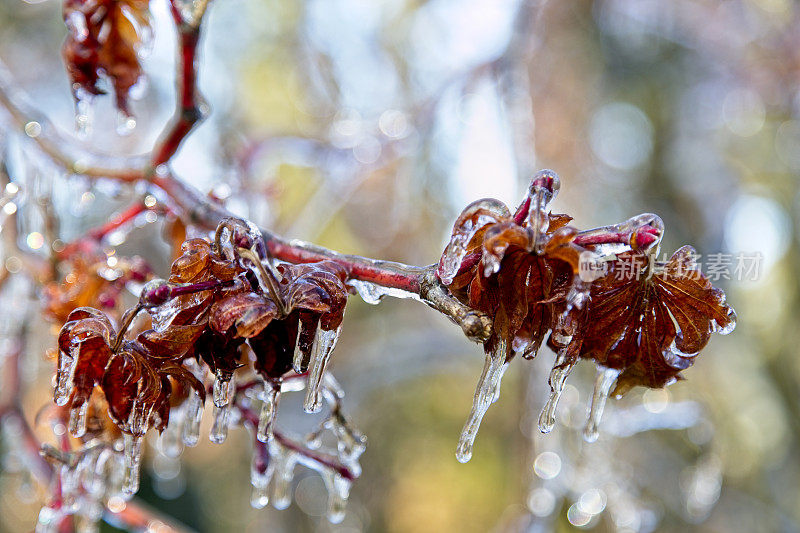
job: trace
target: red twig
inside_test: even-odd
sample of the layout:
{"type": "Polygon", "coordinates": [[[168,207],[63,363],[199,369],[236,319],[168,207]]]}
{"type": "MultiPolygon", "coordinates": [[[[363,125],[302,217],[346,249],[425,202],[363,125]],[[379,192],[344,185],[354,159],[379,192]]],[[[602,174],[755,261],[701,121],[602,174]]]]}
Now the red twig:
{"type": "Polygon", "coordinates": [[[178,71],[177,86],[177,103],[175,113],[153,151],[150,163],[150,173],[160,165],[168,163],[176,153],[181,144],[192,130],[205,116],[197,88],[197,49],[200,37],[200,18],[189,23],[185,22],[178,6],[176,0],[170,0],[170,10],[179,35],[178,71]]]}
{"type": "Polygon", "coordinates": [[[106,236],[120,228],[135,218],[140,214],[150,209],[141,202],[138,202],[123,211],[106,223],[99,227],[90,230],[87,235],[76,240],[66,245],[59,253],[59,258],[66,258],[78,252],[89,252],[93,250],[96,244],[103,240],[106,236]]]}
{"type": "Polygon", "coordinates": [[[155,531],[167,533],[178,533],[191,531],[187,527],[177,524],[171,519],[163,516],[139,501],[127,501],[121,509],[114,511],[107,510],[105,517],[107,522],[119,524],[133,531],[155,531]]]}

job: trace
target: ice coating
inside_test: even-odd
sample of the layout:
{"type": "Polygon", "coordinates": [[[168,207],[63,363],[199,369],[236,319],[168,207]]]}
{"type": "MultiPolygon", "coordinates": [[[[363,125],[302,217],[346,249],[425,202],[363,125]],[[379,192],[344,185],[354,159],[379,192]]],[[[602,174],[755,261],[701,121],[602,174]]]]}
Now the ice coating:
{"type": "Polygon", "coordinates": [[[81,89],[76,92],[77,99],[75,113],[75,132],[78,138],[85,139],[91,133],[94,111],[91,96],[92,95],[81,89]]]}
{"type": "Polygon", "coordinates": [[[664,232],[664,225],[662,219],[657,215],[650,213],[643,213],[630,218],[619,224],[606,226],[579,232],[579,237],[592,248],[598,259],[612,258],[617,254],[627,251],[631,249],[644,251],[657,255],[664,232]],[[591,244],[593,237],[607,236],[611,234],[619,234],[620,242],[602,242],[598,244],[591,244]]]}
{"type": "Polygon", "coordinates": [[[552,201],[557,195],[560,188],[560,180],[557,174],[551,170],[545,169],[536,173],[532,179],[528,194],[528,198],[530,202],[527,220],[528,225],[532,231],[531,241],[535,252],[540,253],[543,242],[543,236],[547,231],[549,224],[549,206],[552,201]]]}
{"type": "Polygon", "coordinates": [[[59,464],[54,471],[59,483],[60,504],[55,507],[46,505],[40,513],[36,531],[61,531],[62,519],[69,518],[77,531],[97,531],[97,523],[102,518],[109,499],[113,497],[128,499],[131,493],[125,491],[123,485],[123,475],[127,480],[132,472],[125,465],[127,459],[122,456],[131,450],[135,457],[136,449],[127,446],[134,437],[127,435],[125,452],[121,453],[115,450],[111,445],[97,442],[87,443],[86,447],[67,451],[59,451],[45,444],[42,449],[42,453],[59,464]]]}
{"type": "Polygon", "coordinates": [[[306,391],[306,395],[303,406],[305,411],[311,413],[318,412],[322,407],[323,400],[321,392],[321,385],[324,374],[332,352],[336,346],[341,330],[341,326],[333,330],[327,331],[318,326],[314,342],[312,347],[308,370],[308,382],[306,391]]]}
{"type": "Polygon", "coordinates": [[[232,377],[231,375],[218,372],[216,375],[213,387],[213,402],[216,407],[223,407],[230,404],[233,398],[235,388],[232,377]]]}
{"type": "Polygon", "coordinates": [[[568,332],[568,320],[571,309],[568,303],[567,309],[558,316],[555,328],[552,330],[551,339],[559,345],[565,346],[571,342],[573,335],[568,332]]]}
{"type": "Polygon", "coordinates": [[[124,470],[122,492],[127,495],[133,495],[138,491],[139,485],[141,456],[142,452],[142,443],[143,437],[140,435],[133,435],[125,433],[124,438],[124,470]]]}
{"type": "Polygon", "coordinates": [[[226,405],[222,407],[215,405],[214,407],[212,416],[213,420],[212,427],[209,436],[210,441],[216,444],[221,444],[226,440],[229,427],[231,405],[226,405]]]}
{"type": "Polygon", "coordinates": [[[79,352],[79,346],[75,345],[70,350],[68,354],[62,351],[59,355],[59,362],[56,385],[54,392],[54,401],[58,406],[62,406],[66,405],[72,392],[73,386],[73,378],[77,363],[79,352]]]}
{"type": "Polygon", "coordinates": [[[556,419],[556,410],[565,384],[568,377],[576,363],[567,357],[565,348],[560,351],[552,368],[548,380],[551,391],[547,400],[539,416],[538,425],[540,432],[545,433],[549,433],[553,429],[556,419]]]}
{"type": "Polygon", "coordinates": [[[567,312],[569,312],[573,309],[582,309],[589,298],[591,284],[585,281],[579,276],[576,275],[566,299],[567,305],[567,312]]]}
{"type": "Polygon", "coordinates": [[[483,371],[479,379],[473,401],[473,405],[470,414],[461,434],[456,453],[457,460],[462,463],[466,463],[471,459],[473,445],[479,429],[481,422],[489,407],[499,396],[500,383],[507,365],[505,360],[506,348],[506,341],[498,341],[497,345],[491,354],[487,354],[483,371]]]}
{"type": "Polygon", "coordinates": [[[637,215],[618,225],[619,232],[630,236],[630,246],[634,249],[644,249],[651,250],[657,254],[664,232],[664,225],[663,221],[658,215],[651,213],[645,213],[637,215]],[[653,239],[642,240],[641,237],[645,235],[650,235],[653,239]],[[644,230],[642,233],[638,230],[644,230]]]}
{"type": "Polygon", "coordinates": [[[584,439],[588,442],[594,442],[598,439],[599,433],[599,425],[609,394],[621,371],[619,369],[603,368],[599,368],[595,381],[593,393],[589,409],[589,415],[583,433],[584,439]]]}
{"type": "Polygon", "coordinates": [[[294,474],[294,469],[298,460],[296,452],[290,450],[279,444],[274,439],[269,442],[270,458],[271,464],[275,464],[272,478],[273,488],[273,507],[280,510],[285,509],[291,504],[291,484],[294,474]]]}
{"type": "MultiPolygon", "coordinates": [[[[319,327],[317,322],[317,326],[313,326],[304,320],[300,320],[298,326],[297,339],[296,337],[292,366],[294,371],[299,374],[304,373],[303,365],[305,361],[306,355],[304,352],[304,347],[301,341],[308,332],[306,328],[315,327],[319,327]]],[[[307,350],[307,343],[305,343],[305,347],[307,350]]],[[[314,333],[316,336],[316,331],[314,333]]]]}
{"type": "Polygon", "coordinates": [[[440,279],[445,285],[451,284],[459,269],[463,260],[467,253],[469,244],[475,235],[486,225],[497,222],[502,219],[511,217],[508,207],[497,199],[482,199],[469,204],[462,212],[454,224],[452,235],[448,244],[441,258],[437,272],[440,279]]]}
{"type": "Polygon", "coordinates": [[[261,410],[259,416],[259,420],[257,432],[257,439],[265,444],[272,437],[272,431],[277,410],[278,401],[280,397],[281,389],[280,383],[270,383],[268,382],[264,384],[264,389],[261,394],[262,404],[261,410]]]}
{"type": "Polygon", "coordinates": [[[715,332],[721,335],[727,335],[731,333],[735,329],[737,321],[737,317],[736,313],[733,308],[730,308],[727,315],[729,320],[728,324],[724,327],[719,327],[715,322],[715,332]]]}
{"type": "Polygon", "coordinates": [[[347,284],[355,289],[364,302],[373,305],[379,304],[384,297],[388,296],[401,299],[409,298],[418,300],[420,299],[418,294],[406,291],[396,288],[389,288],[377,285],[370,282],[354,279],[349,279],[347,284]]]}
{"type": "Polygon", "coordinates": [[[349,468],[356,475],[360,475],[361,471],[360,465],[358,461],[360,457],[366,449],[366,437],[356,430],[346,424],[341,416],[336,416],[331,419],[331,428],[334,432],[338,440],[337,445],[338,455],[343,464],[349,468]]]}
{"type": "Polygon", "coordinates": [[[342,522],[345,516],[346,504],[352,483],[338,473],[330,470],[326,470],[322,472],[322,478],[328,492],[328,507],[326,516],[331,523],[338,524],[342,522]]]}
{"type": "Polygon", "coordinates": [[[131,433],[135,435],[142,435],[148,431],[150,417],[152,410],[152,404],[140,401],[137,399],[134,400],[128,420],[128,425],[131,433]]]}
{"type": "Polygon", "coordinates": [[[137,123],[134,117],[127,114],[119,110],[117,113],[116,127],[116,131],[118,135],[123,136],[127,136],[131,134],[134,130],[137,123]]]}

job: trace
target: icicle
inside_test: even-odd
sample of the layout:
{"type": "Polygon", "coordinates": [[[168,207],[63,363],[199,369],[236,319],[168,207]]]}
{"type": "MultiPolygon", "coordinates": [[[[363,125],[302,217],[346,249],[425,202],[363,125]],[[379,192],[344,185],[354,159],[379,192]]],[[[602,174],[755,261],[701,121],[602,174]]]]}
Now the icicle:
{"type": "Polygon", "coordinates": [[[583,432],[584,439],[588,442],[593,442],[597,440],[599,435],[598,428],[607,399],[614,384],[621,371],[618,369],[604,368],[600,368],[595,379],[594,390],[589,409],[589,416],[583,432]]]}
{"type": "Polygon", "coordinates": [[[167,426],[161,434],[159,438],[159,446],[162,453],[166,456],[172,458],[176,458],[180,456],[183,450],[183,442],[182,435],[184,428],[186,409],[186,404],[180,406],[174,407],[170,410],[169,419],[167,426]]]}
{"type": "Polygon", "coordinates": [[[458,271],[467,252],[470,241],[484,227],[501,219],[510,217],[510,213],[506,205],[496,199],[481,199],[470,204],[464,209],[455,222],[451,238],[441,258],[437,272],[442,282],[446,285],[451,284],[458,271]]]}
{"type": "Polygon", "coordinates": [[[227,374],[217,371],[213,387],[213,402],[216,407],[223,407],[232,402],[235,387],[233,383],[232,376],[231,374],[227,374]]]}
{"type": "Polygon", "coordinates": [[[499,400],[500,396],[501,388],[501,381],[509,365],[509,362],[504,362],[502,366],[498,372],[498,376],[494,382],[494,385],[492,393],[492,398],[491,403],[494,403],[499,400]]]}
{"type": "Polygon", "coordinates": [[[290,490],[294,472],[294,468],[297,462],[297,454],[294,452],[285,448],[273,440],[270,444],[270,462],[274,465],[273,476],[273,507],[280,510],[287,509],[291,502],[291,495],[290,490]]]}
{"type": "Polygon", "coordinates": [[[73,386],[73,379],[79,353],[79,346],[73,346],[68,354],[64,352],[60,352],[59,365],[57,373],[57,381],[54,393],[54,401],[58,406],[62,406],[66,405],[72,392],[73,386]]]}
{"type": "Polygon", "coordinates": [[[86,139],[91,132],[92,128],[92,120],[93,110],[91,102],[91,95],[82,90],[78,90],[77,98],[75,120],[75,125],[76,135],[81,139],[86,139]]]}
{"type": "Polygon", "coordinates": [[[468,462],[472,455],[472,448],[482,420],[489,407],[499,394],[500,382],[505,371],[506,341],[499,341],[491,354],[487,354],[485,365],[477,386],[473,401],[473,405],[468,419],[462,431],[456,453],[457,460],[462,463],[468,462]]]}
{"type": "Polygon", "coordinates": [[[84,459],[86,463],[83,469],[84,475],[83,485],[86,493],[95,500],[99,500],[105,495],[107,490],[106,475],[106,468],[109,458],[117,454],[111,450],[106,448],[99,448],[91,456],[84,459]]]}
{"type": "Polygon", "coordinates": [[[149,426],[149,421],[152,410],[152,405],[149,405],[136,399],[133,403],[129,416],[128,421],[129,428],[131,433],[139,435],[146,433],[149,426]]]}
{"type": "Polygon", "coordinates": [[[549,433],[553,429],[556,419],[556,409],[564,387],[567,378],[575,365],[575,361],[568,361],[566,354],[566,348],[560,350],[549,376],[549,383],[551,391],[548,399],[540,414],[538,424],[540,432],[545,433],[549,433]]]}
{"type": "Polygon", "coordinates": [[[342,522],[345,516],[346,503],[348,499],[351,485],[351,481],[345,478],[338,473],[332,470],[326,469],[321,472],[323,480],[328,491],[328,504],[327,517],[329,521],[334,524],[338,524],[342,522]]]}
{"type": "Polygon", "coordinates": [[[332,352],[336,345],[341,331],[341,326],[334,330],[327,331],[323,330],[318,326],[310,357],[308,373],[308,381],[304,405],[304,411],[311,413],[318,412],[322,407],[323,399],[321,394],[320,387],[324,373],[332,352]]]}
{"type": "Polygon", "coordinates": [[[73,514],[77,509],[78,502],[76,498],[79,492],[80,477],[81,471],[77,465],[73,464],[63,464],[60,469],[59,474],[61,486],[62,501],[61,508],[66,514],[73,514]]]}
{"type": "Polygon", "coordinates": [[[203,402],[199,395],[192,391],[186,401],[185,406],[185,413],[183,429],[183,441],[186,446],[193,447],[198,443],[203,409],[203,402]]]}
{"type": "Polygon", "coordinates": [[[303,348],[307,348],[307,343],[304,347],[300,340],[304,338],[304,334],[307,333],[306,328],[308,328],[310,324],[303,320],[299,320],[298,329],[293,358],[293,368],[296,373],[301,374],[307,370],[303,368],[303,364],[305,361],[306,355],[303,348]]]}
{"type": "Polygon", "coordinates": [[[574,309],[582,309],[589,297],[591,283],[584,281],[579,275],[575,275],[572,285],[566,297],[567,307],[567,313],[571,312],[574,309]]]}
{"type": "Polygon", "coordinates": [[[266,465],[263,458],[259,456],[258,448],[254,453],[254,457],[251,468],[251,483],[253,487],[251,498],[251,506],[257,509],[265,508],[269,502],[268,486],[274,473],[274,465],[272,461],[268,459],[266,465]]]}
{"type": "Polygon", "coordinates": [[[86,431],[86,426],[88,405],[89,401],[86,401],[77,407],[73,407],[70,409],[69,424],[69,432],[76,438],[82,437],[86,431]]]}
{"type": "Polygon", "coordinates": [[[276,415],[278,402],[280,397],[281,388],[280,383],[270,383],[268,382],[264,384],[264,390],[262,394],[262,405],[260,413],[257,434],[257,439],[265,444],[272,435],[272,431],[274,420],[276,415]]]}
{"type": "Polygon", "coordinates": [[[124,436],[124,475],[122,492],[127,495],[134,495],[139,489],[140,466],[142,450],[141,448],[143,439],[141,435],[133,435],[126,433],[124,436]]]}
{"type": "Polygon", "coordinates": [[[355,289],[364,302],[372,305],[376,305],[380,303],[382,299],[386,296],[403,299],[408,298],[419,300],[420,299],[418,294],[402,290],[402,289],[384,287],[368,282],[355,279],[351,279],[346,283],[350,286],[355,289]]]}
{"type": "Polygon", "coordinates": [[[558,346],[564,347],[571,342],[573,335],[567,332],[568,328],[570,310],[568,305],[568,309],[560,314],[557,319],[556,325],[551,332],[550,339],[558,346]]]}
{"type": "Polygon", "coordinates": [[[210,441],[217,444],[223,443],[227,438],[229,423],[231,406],[227,405],[220,407],[215,405],[213,412],[213,422],[209,437],[210,441]]]}

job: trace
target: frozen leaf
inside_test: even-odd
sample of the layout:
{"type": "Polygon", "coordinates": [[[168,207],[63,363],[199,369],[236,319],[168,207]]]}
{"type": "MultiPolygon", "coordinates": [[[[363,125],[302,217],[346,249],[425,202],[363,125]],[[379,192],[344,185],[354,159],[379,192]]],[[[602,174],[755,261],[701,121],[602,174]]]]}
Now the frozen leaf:
{"type": "Polygon", "coordinates": [[[63,55],[76,99],[80,100],[85,95],[96,95],[104,92],[100,87],[100,75],[108,77],[114,89],[118,110],[129,116],[128,93],[143,75],[137,52],[148,38],[150,30],[149,0],[65,0],[63,8],[63,16],[68,29],[68,34],[63,47],[63,55]]]}
{"type": "Polygon", "coordinates": [[[728,333],[735,324],[735,313],[726,303],[724,293],[713,286],[695,263],[695,253],[691,247],[685,246],[679,250],[663,265],[655,264],[649,255],[635,252],[620,254],[617,261],[610,264],[608,274],[592,284],[589,309],[583,334],[581,357],[592,359],[604,367],[621,370],[615,394],[620,394],[635,386],[662,387],[678,378],[681,371],[692,365],[697,354],[708,342],[713,332],[728,333]]]}

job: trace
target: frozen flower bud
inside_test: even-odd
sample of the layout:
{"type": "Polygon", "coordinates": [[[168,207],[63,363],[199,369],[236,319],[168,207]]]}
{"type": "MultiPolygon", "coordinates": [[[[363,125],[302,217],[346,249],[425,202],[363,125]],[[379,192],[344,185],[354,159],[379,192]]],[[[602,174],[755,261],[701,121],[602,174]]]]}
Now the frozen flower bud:
{"type": "Polygon", "coordinates": [[[160,279],[154,279],[146,284],[142,290],[140,297],[140,303],[146,307],[155,307],[165,303],[172,297],[172,289],[166,280],[160,279]]]}

